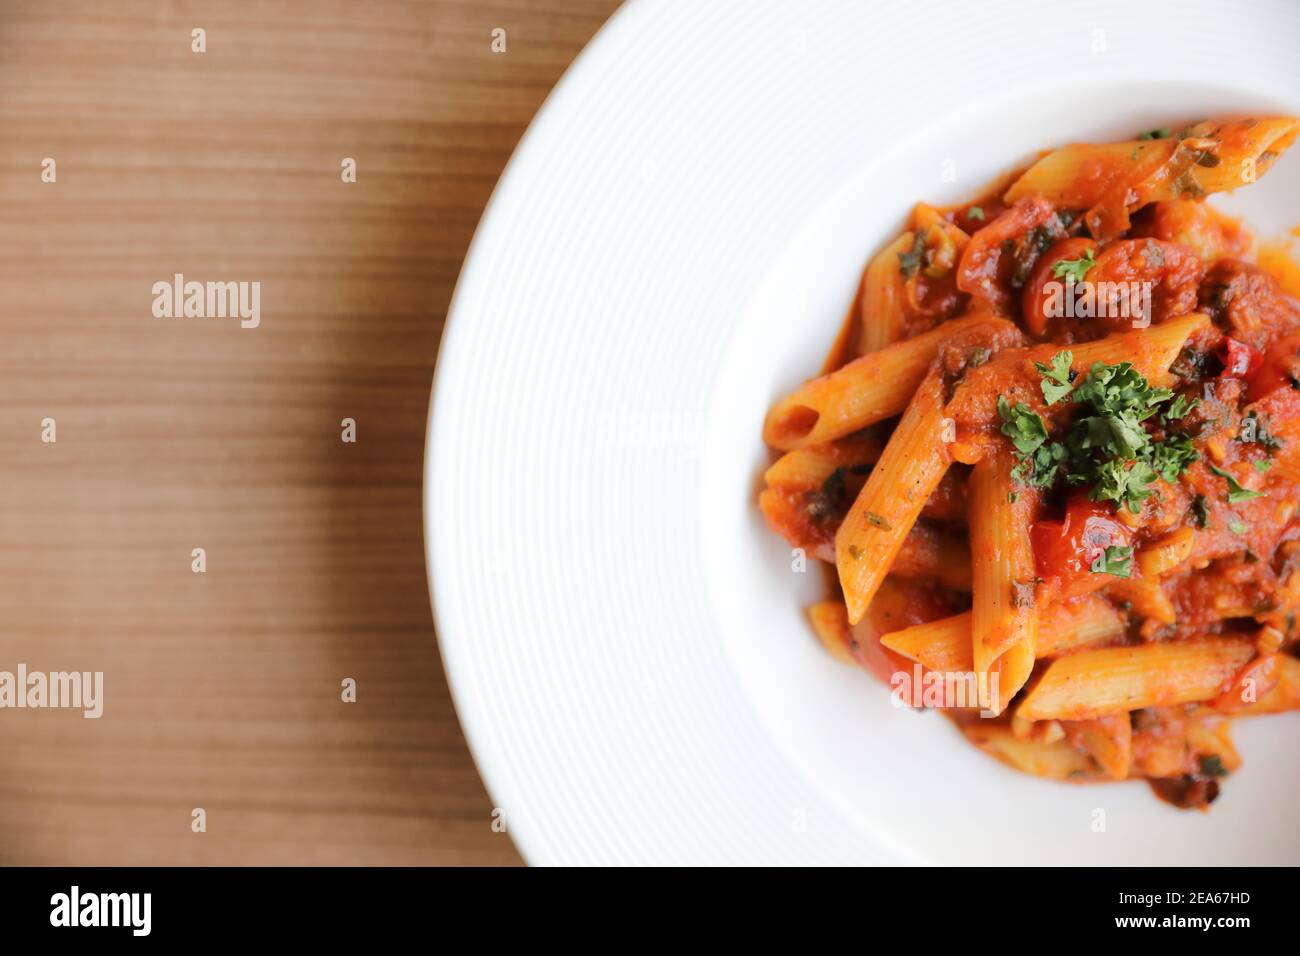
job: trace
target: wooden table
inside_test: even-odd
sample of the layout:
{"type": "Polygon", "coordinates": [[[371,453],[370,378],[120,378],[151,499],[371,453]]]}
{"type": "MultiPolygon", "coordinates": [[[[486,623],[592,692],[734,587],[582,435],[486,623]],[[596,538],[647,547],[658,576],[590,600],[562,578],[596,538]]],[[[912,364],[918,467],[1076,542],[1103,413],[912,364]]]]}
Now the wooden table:
{"type": "Polygon", "coordinates": [[[613,0],[165,2],[161,0],[6,0],[0,7],[0,478],[0,670],[103,671],[104,715],[95,721],[69,709],[0,709],[0,864],[499,864],[519,861],[508,836],[492,832],[492,809],[457,725],[436,647],[427,594],[421,518],[422,461],[429,386],[442,324],[463,255],[498,174],[530,118],[571,59],[617,5],[613,0]],[[222,317],[155,318],[153,287],[181,272],[189,282],[260,282],[260,325],[222,317]],[[356,420],[356,442],[342,441],[342,419],[356,420]],[[356,703],[342,701],[344,679],[357,681],[356,703]],[[356,183],[343,182],[344,159],[356,160],[356,183]],[[491,51],[495,29],[505,29],[505,53],[491,51]],[[205,811],[206,832],[192,831],[194,809],[205,811]],[[194,52],[193,29],[203,29],[206,52],[194,52]],[[195,548],[204,548],[206,571],[193,571],[195,548]]]}

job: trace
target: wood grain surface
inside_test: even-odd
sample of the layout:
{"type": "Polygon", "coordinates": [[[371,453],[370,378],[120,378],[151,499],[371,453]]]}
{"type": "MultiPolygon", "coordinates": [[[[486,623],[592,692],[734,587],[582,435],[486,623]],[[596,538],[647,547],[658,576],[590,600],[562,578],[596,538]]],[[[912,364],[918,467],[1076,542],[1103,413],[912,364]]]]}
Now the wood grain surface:
{"type": "Polygon", "coordinates": [[[471,233],[511,150],[556,79],[617,4],[612,0],[436,0],[432,2],[97,0],[0,2],[0,478],[0,670],[103,671],[104,716],[93,721],[72,710],[0,709],[0,864],[494,864],[519,862],[508,835],[492,832],[492,809],[458,727],[437,651],[427,593],[421,519],[422,461],[429,386],[443,319],[471,233]],[[179,272],[188,280],[261,282],[261,325],[243,329],[235,318],[155,318],[152,285],[179,272]],[[357,442],[341,441],[342,419],[356,419],[357,442]],[[343,183],[341,161],[356,159],[357,182],[343,183]],[[192,29],[206,31],[206,53],[192,52],[192,29]],[[340,699],[346,677],[357,681],[356,703],[340,699]],[[206,550],[206,572],[192,571],[193,548],[206,550]],[[495,28],[506,30],[506,52],[490,50],[495,28]],[[193,809],[206,811],[206,832],[192,832],[193,809]],[[42,441],[43,419],[54,419],[56,442],[42,441]],[[42,182],[44,159],[55,159],[55,182],[42,182]]]}

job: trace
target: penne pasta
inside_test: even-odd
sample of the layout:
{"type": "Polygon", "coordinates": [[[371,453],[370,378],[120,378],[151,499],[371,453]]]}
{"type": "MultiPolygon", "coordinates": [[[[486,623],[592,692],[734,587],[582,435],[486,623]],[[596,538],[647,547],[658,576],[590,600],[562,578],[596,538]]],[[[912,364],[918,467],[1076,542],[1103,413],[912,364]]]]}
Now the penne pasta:
{"type": "Polygon", "coordinates": [[[884,634],[880,639],[883,646],[930,669],[939,671],[966,672],[974,670],[971,635],[971,612],[967,612],[884,634]]]}
{"type": "Polygon", "coordinates": [[[877,351],[899,340],[902,336],[904,321],[903,305],[905,280],[901,273],[899,256],[912,248],[915,234],[909,231],[904,233],[877,255],[865,271],[860,299],[860,326],[858,336],[858,355],[877,351]]]}
{"type": "Polygon", "coordinates": [[[1012,333],[1017,330],[1009,323],[979,314],[942,325],[932,331],[892,345],[857,359],[838,370],[810,381],[774,406],[766,419],[764,440],[775,449],[792,450],[839,438],[901,413],[916,391],[943,343],[963,331],[987,325],[1012,333]]]}
{"type": "Polygon", "coordinates": [[[1050,658],[1075,650],[1106,643],[1123,636],[1125,628],[1124,620],[1109,600],[1095,594],[1089,594],[1070,600],[1050,603],[1041,613],[1035,637],[1036,658],[1050,658]]]}
{"type": "Polygon", "coordinates": [[[1255,653],[1249,641],[1227,638],[1212,638],[1194,641],[1160,643],[1082,651],[1054,660],[1020,706],[1020,714],[1030,720],[1057,719],[1082,720],[1149,707],[1164,707],[1208,700],[1218,695],[1223,687],[1255,653]]]}
{"type": "MultiPolygon", "coordinates": [[[[1183,198],[1200,198],[1210,193],[1234,189],[1256,181],[1295,140],[1300,123],[1293,117],[1274,117],[1192,127],[1186,137],[1128,141],[1106,144],[1077,144],[1057,149],[1035,163],[1009,188],[1003,198],[1009,204],[1036,194],[1063,208],[1092,210],[1112,199],[1128,213],[1150,202],[1183,198]]],[[[1126,216],[1117,220],[1127,227],[1126,216]]]]}
{"type": "Polygon", "coordinates": [[[969,488],[973,602],[971,617],[972,658],[982,691],[987,687],[987,697],[981,699],[981,705],[998,714],[1027,680],[1034,663],[1034,644],[1037,621],[1034,557],[1029,539],[1029,526],[1034,505],[1033,493],[1019,490],[1011,475],[1014,464],[1010,451],[1004,447],[975,466],[969,488]]]}
{"type": "Polygon", "coordinates": [[[1206,121],[1117,143],[1066,145],[988,188],[975,201],[943,208],[917,203],[906,231],[872,257],[821,374],[780,400],[765,418],[763,438],[780,454],[767,470],[758,503],[770,526],[804,556],[835,563],[838,589],[807,611],[818,638],[838,660],[852,658],[910,705],[941,709],[973,743],[1011,767],[1054,780],[1147,780],[1156,795],[1179,807],[1208,807],[1240,760],[1228,735],[1229,718],[1300,709],[1300,539],[1300,307],[1277,283],[1300,288],[1300,274],[1279,242],[1254,267],[1251,232],[1199,200],[1257,180],[1300,133],[1296,117],[1206,121]]]}
{"type": "Polygon", "coordinates": [[[786,453],[765,472],[764,480],[768,486],[783,485],[803,489],[819,489],[838,468],[861,469],[878,461],[883,444],[872,437],[856,441],[847,441],[811,446],[786,453]]]}
{"type": "MultiPolygon", "coordinates": [[[[1050,658],[1068,651],[1111,641],[1124,633],[1123,619],[1110,602],[1097,595],[1086,595],[1081,598],[1050,604],[1041,612],[1034,638],[1036,659],[1050,658]]],[[[959,614],[885,634],[880,640],[884,646],[931,669],[946,671],[968,671],[974,668],[970,611],[959,614]]]]}
{"type": "Polygon", "coordinates": [[[936,366],[925,376],[870,477],[850,509],[835,537],[836,564],[851,624],[858,623],[928,499],[941,480],[950,463],[945,439],[942,373],[936,366]]]}
{"type": "MultiPolygon", "coordinates": [[[[1113,334],[1102,339],[1070,346],[1072,354],[1071,368],[1078,374],[1085,374],[1097,362],[1107,365],[1129,363],[1153,385],[1167,385],[1175,379],[1168,369],[1174,364],[1188,339],[1195,333],[1211,326],[1210,318],[1203,313],[1193,313],[1143,329],[1113,334]]],[[[1031,369],[1036,362],[1048,362],[1062,347],[1052,345],[1035,347],[1026,353],[1025,362],[1031,369]]]]}

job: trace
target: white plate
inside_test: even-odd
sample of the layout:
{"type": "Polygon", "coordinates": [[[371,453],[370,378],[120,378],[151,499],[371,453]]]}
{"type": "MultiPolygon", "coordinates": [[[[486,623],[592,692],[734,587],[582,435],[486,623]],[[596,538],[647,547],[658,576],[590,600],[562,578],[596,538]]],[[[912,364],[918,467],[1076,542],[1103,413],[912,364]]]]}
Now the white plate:
{"type": "MultiPolygon", "coordinates": [[[[1071,787],[1018,775],[968,746],[940,717],[895,710],[870,676],[832,663],[812,640],[800,608],[819,592],[817,576],[791,573],[787,548],[766,530],[755,506],[764,410],[820,364],[868,255],[899,228],[913,201],[955,201],[1043,147],[1233,112],[1300,112],[1300,4],[1199,2],[908,3],[638,0],[619,12],[577,60],[531,127],[485,213],[458,286],[436,373],[426,469],[426,534],[440,643],[462,722],[491,794],[530,863],[1300,863],[1298,717],[1240,722],[1236,736],[1246,763],[1208,815],[1161,805],[1142,785],[1071,787]]],[[[1300,159],[1289,155],[1259,184],[1228,199],[1267,233],[1300,223],[1300,159]]]]}

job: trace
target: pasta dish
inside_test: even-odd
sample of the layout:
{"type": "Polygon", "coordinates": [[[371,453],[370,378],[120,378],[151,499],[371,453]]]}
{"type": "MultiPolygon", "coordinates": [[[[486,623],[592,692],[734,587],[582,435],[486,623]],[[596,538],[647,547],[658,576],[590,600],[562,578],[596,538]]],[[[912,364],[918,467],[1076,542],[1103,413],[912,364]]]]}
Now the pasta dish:
{"type": "Polygon", "coordinates": [[[970,202],[946,208],[916,204],[908,228],[867,263],[855,302],[818,375],[775,404],[764,423],[764,440],[778,455],[766,472],[759,504],[769,526],[791,544],[793,570],[824,561],[831,595],[809,608],[812,630],[832,654],[881,678],[898,704],[939,709],[978,747],[1019,770],[1052,779],[1082,782],[1145,778],[1160,797],[1180,807],[1206,808],[1241,761],[1229,734],[1229,719],[1300,709],[1300,513],[1300,268],[1205,201],[1206,195],[1255,183],[1295,140],[1300,122],[1291,116],[1202,121],[1113,143],[1072,145],[1049,152],[970,202]]]}

